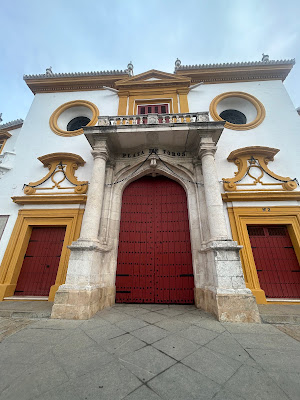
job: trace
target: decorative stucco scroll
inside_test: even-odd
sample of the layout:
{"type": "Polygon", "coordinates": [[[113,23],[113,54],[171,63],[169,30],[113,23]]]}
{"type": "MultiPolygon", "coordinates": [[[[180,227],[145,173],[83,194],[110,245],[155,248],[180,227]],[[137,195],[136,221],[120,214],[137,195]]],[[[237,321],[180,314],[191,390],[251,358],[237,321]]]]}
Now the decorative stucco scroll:
{"type": "Polygon", "coordinates": [[[297,188],[298,184],[297,179],[292,179],[289,177],[285,177],[278,175],[270,170],[268,166],[269,161],[273,161],[275,156],[279,151],[279,149],[259,146],[253,146],[249,147],[241,148],[231,152],[227,159],[229,162],[233,162],[237,165],[238,169],[233,178],[223,178],[223,184],[225,191],[250,190],[284,190],[291,191],[297,188]],[[274,179],[266,181],[266,175],[274,179]],[[268,186],[268,189],[264,188],[260,188],[264,186],[268,186]],[[270,187],[274,187],[274,189],[270,189],[270,187]],[[247,183],[245,180],[247,176],[247,183]]]}
{"type": "Polygon", "coordinates": [[[37,181],[24,185],[24,192],[26,195],[43,194],[50,194],[57,195],[61,190],[61,194],[69,194],[73,193],[78,194],[83,194],[87,192],[88,186],[88,181],[78,181],[75,175],[74,175],[79,166],[83,166],[85,162],[80,156],[72,153],[52,153],[37,158],[49,171],[44,177],[37,181]]]}

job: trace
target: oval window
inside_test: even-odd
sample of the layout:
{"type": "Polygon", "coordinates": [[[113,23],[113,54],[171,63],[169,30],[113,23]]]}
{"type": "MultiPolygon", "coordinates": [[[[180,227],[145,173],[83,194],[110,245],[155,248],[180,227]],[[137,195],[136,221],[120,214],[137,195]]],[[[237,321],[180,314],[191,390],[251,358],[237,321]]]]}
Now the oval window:
{"type": "Polygon", "coordinates": [[[235,124],[246,124],[247,122],[246,116],[241,112],[237,110],[229,109],[227,110],[225,110],[220,113],[220,117],[224,120],[230,123],[235,124]]]}
{"type": "Polygon", "coordinates": [[[90,119],[87,117],[83,116],[79,116],[72,119],[67,125],[67,131],[74,131],[80,129],[85,126],[90,122],[90,119]]]}

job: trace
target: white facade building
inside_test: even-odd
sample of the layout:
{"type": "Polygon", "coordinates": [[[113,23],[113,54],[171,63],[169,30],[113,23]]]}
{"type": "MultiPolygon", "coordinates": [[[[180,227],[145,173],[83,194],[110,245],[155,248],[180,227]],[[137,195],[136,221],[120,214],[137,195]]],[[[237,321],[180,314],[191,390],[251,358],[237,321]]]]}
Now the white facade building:
{"type": "Polygon", "coordinates": [[[275,302],[297,302],[300,298],[300,194],[297,179],[299,175],[299,137],[300,119],[282,83],[294,64],[294,60],[214,65],[183,66],[177,59],[174,74],[153,70],[133,76],[131,63],[126,71],[68,74],[52,74],[25,76],[25,80],[35,97],[25,121],[17,120],[0,126],[1,153],[0,166],[1,183],[0,248],[0,301],[31,298],[53,301],[52,318],[88,319],[100,309],[118,302],[192,303],[214,314],[222,321],[260,322],[257,305],[275,302]]]}

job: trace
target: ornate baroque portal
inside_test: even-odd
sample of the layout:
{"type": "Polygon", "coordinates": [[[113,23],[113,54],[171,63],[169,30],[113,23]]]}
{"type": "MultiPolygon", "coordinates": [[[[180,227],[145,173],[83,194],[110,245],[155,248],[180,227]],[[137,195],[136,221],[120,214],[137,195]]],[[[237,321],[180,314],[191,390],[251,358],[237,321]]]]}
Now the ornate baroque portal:
{"type": "Polygon", "coordinates": [[[124,189],[132,182],[144,176],[164,176],[178,182],[184,188],[187,198],[193,272],[194,278],[194,297],[196,306],[214,313],[221,321],[234,321],[259,322],[259,316],[255,300],[250,290],[246,288],[239,256],[240,246],[229,238],[227,229],[214,158],[216,146],[223,129],[224,122],[209,122],[207,113],[187,113],[178,115],[167,115],[165,120],[144,119],[138,123],[134,116],[122,117],[99,117],[99,126],[84,128],[85,134],[93,150],[94,164],[87,201],[82,225],[80,238],[70,246],[71,252],[66,282],[57,290],[51,318],[67,318],[84,319],[89,318],[101,308],[114,304],[122,199],[124,189]]]}

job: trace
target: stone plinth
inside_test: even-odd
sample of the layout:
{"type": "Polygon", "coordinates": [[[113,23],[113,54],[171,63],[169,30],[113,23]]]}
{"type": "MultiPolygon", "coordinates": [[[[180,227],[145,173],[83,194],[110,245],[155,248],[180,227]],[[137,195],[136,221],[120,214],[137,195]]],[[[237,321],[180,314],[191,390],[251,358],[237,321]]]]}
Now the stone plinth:
{"type": "Polygon", "coordinates": [[[104,287],[101,284],[101,267],[103,255],[103,250],[98,241],[86,240],[80,239],[69,246],[71,252],[66,283],[60,286],[55,296],[54,303],[52,311],[51,318],[74,319],[89,319],[98,311],[107,306],[111,306],[114,302],[115,298],[115,287],[104,287]]]}
{"type": "Polygon", "coordinates": [[[216,315],[219,320],[225,322],[245,322],[260,323],[260,318],[258,309],[255,298],[250,290],[246,288],[240,259],[239,254],[241,247],[235,242],[231,240],[224,240],[220,241],[212,241],[206,244],[200,251],[206,253],[206,260],[208,268],[213,271],[212,281],[205,288],[195,288],[195,302],[196,306],[216,315]]]}

